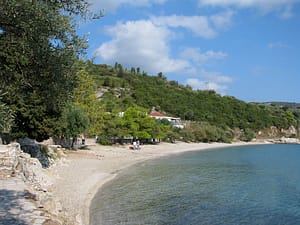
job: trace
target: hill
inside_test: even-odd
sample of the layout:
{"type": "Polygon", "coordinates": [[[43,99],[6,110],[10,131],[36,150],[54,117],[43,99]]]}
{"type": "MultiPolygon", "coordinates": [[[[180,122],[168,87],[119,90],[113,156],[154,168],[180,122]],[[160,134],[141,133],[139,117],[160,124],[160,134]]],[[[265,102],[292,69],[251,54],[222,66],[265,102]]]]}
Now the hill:
{"type": "Polygon", "coordinates": [[[283,109],[289,109],[293,111],[298,111],[300,108],[300,103],[290,102],[266,102],[261,104],[269,105],[282,108],[283,109]]]}
{"type": "Polygon", "coordinates": [[[149,111],[154,107],[158,110],[172,116],[191,121],[206,122],[212,125],[223,128],[230,128],[249,129],[256,131],[273,126],[286,129],[292,125],[296,126],[299,120],[299,104],[251,103],[247,103],[230,96],[222,96],[211,90],[194,90],[189,86],[182,85],[175,81],[170,81],[161,73],[150,77],[146,72],[141,72],[140,68],[124,69],[121,64],[116,63],[114,67],[107,65],[96,65],[89,61],[85,64],[85,68],[94,79],[98,90],[98,96],[105,111],[109,112],[116,111],[124,111],[131,106],[137,106],[145,108],[149,111]]]}

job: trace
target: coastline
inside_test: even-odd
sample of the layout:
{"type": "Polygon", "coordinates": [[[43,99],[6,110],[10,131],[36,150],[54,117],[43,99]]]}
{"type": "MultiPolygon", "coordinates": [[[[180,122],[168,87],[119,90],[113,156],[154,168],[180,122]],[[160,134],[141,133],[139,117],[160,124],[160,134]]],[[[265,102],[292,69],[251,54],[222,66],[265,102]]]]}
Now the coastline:
{"type": "Polygon", "coordinates": [[[103,146],[92,143],[92,140],[88,140],[88,150],[71,151],[66,153],[66,157],[63,161],[48,169],[47,174],[53,178],[53,183],[48,189],[57,202],[61,205],[61,209],[64,213],[64,217],[67,218],[66,224],[72,224],[89,225],[89,212],[91,201],[101,187],[106,183],[112,180],[124,169],[144,161],[171,155],[192,151],[200,151],[212,149],[246,145],[267,144],[271,142],[252,142],[248,143],[242,142],[238,142],[230,144],[224,143],[187,143],[179,142],[175,144],[167,143],[162,143],[155,145],[143,145],[141,151],[133,150],[129,150],[128,145],[120,146],[103,146]]]}

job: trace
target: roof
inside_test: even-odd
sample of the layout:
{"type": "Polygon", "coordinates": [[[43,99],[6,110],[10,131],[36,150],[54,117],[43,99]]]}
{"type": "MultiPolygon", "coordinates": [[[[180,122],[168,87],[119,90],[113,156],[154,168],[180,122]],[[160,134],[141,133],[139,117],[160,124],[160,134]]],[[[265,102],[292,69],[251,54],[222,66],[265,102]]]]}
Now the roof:
{"type": "Polygon", "coordinates": [[[167,117],[167,116],[163,114],[156,111],[152,111],[149,115],[149,116],[158,117],[167,117]]]}

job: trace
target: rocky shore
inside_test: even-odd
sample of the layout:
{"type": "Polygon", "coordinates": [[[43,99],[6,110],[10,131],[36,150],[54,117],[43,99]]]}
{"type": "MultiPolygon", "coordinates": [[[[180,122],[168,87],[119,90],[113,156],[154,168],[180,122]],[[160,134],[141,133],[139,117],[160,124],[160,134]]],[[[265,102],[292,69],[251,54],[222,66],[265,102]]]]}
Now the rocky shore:
{"type": "Polygon", "coordinates": [[[47,192],[47,188],[51,183],[51,178],[47,176],[42,167],[40,162],[36,158],[32,158],[29,154],[25,153],[20,149],[20,145],[17,143],[7,145],[0,145],[0,224],[11,225],[19,224],[24,225],[58,225],[63,224],[63,220],[60,219],[58,215],[53,214],[54,210],[48,207],[47,201],[53,201],[50,193],[47,192]]]}
{"type": "Polygon", "coordinates": [[[279,144],[300,144],[300,140],[297,138],[290,138],[282,137],[278,139],[276,139],[268,140],[272,143],[279,144]]]}

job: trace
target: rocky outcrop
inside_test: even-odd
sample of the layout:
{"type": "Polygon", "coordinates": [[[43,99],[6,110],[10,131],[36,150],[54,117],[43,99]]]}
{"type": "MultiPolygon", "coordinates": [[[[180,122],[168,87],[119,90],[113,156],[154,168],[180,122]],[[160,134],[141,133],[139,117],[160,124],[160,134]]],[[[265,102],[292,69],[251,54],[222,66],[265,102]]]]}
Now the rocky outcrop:
{"type": "Polygon", "coordinates": [[[281,137],[281,138],[273,140],[272,142],[274,143],[281,144],[300,144],[300,140],[297,138],[291,138],[281,137]]]}
{"type": "Polygon", "coordinates": [[[20,145],[17,143],[6,145],[0,145],[0,179],[7,179],[13,177],[20,176],[24,181],[32,186],[36,190],[43,190],[52,183],[50,178],[44,172],[40,162],[37,158],[32,158],[29,154],[25,153],[20,149],[20,145]]]}
{"type": "MultiPolygon", "coordinates": [[[[0,203],[0,224],[15,224],[14,221],[22,220],[22,224],[49,224],[58,225],[63,224],[63,220],[61,216],[63,216],[62,207],[51,195],[46,189],[52,184],[52,180],[46,173],[40,162],[37,158],[32,158],[29,154],[22,151],[19,142],[7,145],[0,145],[0,199],[2,199],[0,203]]],[[[57,155],[54,150],[57,146],[48,147],[48,152],[57,155]]]]}
{"type": "Polygon", "coordinates": [[[293,126],[291,126],[287,129],[280,129],[274,126],[271,127],[267,129],[261,130],[256,134],[256,138],[259,139],[281,139],[282,137],[289,138],[293,138],[297,137],[298,133],[298,130],[293,126]]]}
{"type": "Polygon", "coordinates": [[[21,153],[21,150],[19,149],[19,145],[0,145],[0,179],[3,179],[11,177],[16,175],[17,169],[17,167],[19,163],[18,158],[21,153]]]}
{"type": "Polygon", "coordinates": [[[23,138],[25,139],[19,139],[18,142],[20,145],[22,150],[26,153],[30,154],[31,157],[38,159],[43,167],[44,168],[46,168],[50,166],[50,163],[47,155],[45,151],[42,151],[42,146],[36,143],[35,142],[34,140],[27,138],[23,138]]]}

